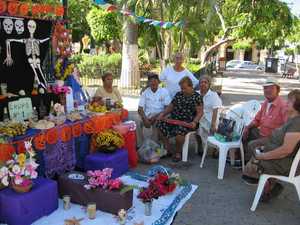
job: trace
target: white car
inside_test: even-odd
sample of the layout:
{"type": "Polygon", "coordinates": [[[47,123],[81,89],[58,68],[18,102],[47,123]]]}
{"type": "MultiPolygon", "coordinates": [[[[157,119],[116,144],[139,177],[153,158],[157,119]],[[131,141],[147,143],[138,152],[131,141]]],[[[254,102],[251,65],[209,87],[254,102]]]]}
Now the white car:
{"type": "Polygon", "coordinates": [[[259,65],[254,63],[250,61],[233,60],[231,60],[226,64],[226,68],[228,69],[239,70],[256,70],[260,71],[264,70],[264,66],[263,65],[259,65]]]}

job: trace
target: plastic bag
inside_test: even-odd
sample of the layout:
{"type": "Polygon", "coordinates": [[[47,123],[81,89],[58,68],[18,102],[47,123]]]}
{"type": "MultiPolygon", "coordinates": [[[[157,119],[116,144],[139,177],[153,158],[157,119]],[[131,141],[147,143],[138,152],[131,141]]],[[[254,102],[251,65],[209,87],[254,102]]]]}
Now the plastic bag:
{"type": "Polygon", "coordinates": [[[165,150],[161,148],[159,144],[150,139],[146,139],[141,146],[138,151],[139,158],[141,162],[153,164],[151,163],[157,163],[162,156],[166,154],[165,150]]]}

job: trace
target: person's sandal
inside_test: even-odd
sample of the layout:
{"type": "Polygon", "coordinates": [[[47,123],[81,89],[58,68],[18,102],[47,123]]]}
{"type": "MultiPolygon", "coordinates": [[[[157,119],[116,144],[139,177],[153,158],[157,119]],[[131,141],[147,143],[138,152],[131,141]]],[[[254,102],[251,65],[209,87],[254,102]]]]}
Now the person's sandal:
{"type": "Polygon", "coordinates": [[[172,161],[176,163],[180,162],[181,161],[181,157],[180,154],[178,154],[176,153],[173,158],[172,161]]]}

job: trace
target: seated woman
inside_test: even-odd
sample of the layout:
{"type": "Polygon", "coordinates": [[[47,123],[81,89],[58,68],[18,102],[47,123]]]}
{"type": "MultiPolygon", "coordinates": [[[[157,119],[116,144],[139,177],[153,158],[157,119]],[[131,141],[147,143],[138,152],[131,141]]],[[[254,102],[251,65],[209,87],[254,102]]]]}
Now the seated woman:
{"type": "MultiPolygon", "coordinates": [[[[287,107],[289,119],[282,127],[275,130],[269,138],[256,140],[249,143],[249,148],[252,152],[253,156],[246,166],[243,177],[246,183],[254,184],[258,182],[259,174],[281,175],[288,176],[294,158],[298,150],[300,142],[300,90],[293,90],[288,95],[288,105],[287,107]],[[259,148],[262,152],[260,154],[259,148]]],[[[275,197],[281,193],[283,187],[273,179],[269,179],[264,189],[264,193],[261,200],[267,202],[271,197],[275,197]]]]}
{"type": "Polygon", "coordinates": [[[112,104],[117,103],[115,102],[122,103],[122,98],[117,88],[118,87],[113,87],[113,74],[110,72],[105,72],[103,76],[102,75],[103,86],[100,86],[97,90],[95,94],[95,97],[101,97],[104,99],[111,99],[112,104]]]}
{"type": "Polygon", "coordinates": [[[203,98],[203,115],[200,121],[199,125],[198,134],[201,138],[202,148],[204,149],[207,139],[209,135],[213,135],[216,132],[218,123],[218,109],[222,107],[222,101],[216,92],[215,92],[210,89],[211,85],[211,81],[210,77],[205,75],[201,77],[199,82],[200,86],[200,94],[203,98]]]}
{"type": "Polygon", "coordinates": [[[123,102],[121,95],[117,88],[118,87],[113,87],[113,74],[110,72],[105,72],[103,76],[102,75],[103,86],[100,86],[97,90],[94,96],[95,97],[102,97],[103,100],[110,99],[111,101],[111,105],[113,105],[117,107],[118,108],[122,107],[122,111],[121,118],[122,120],[126,120],[128,118],[128,114],[129,114],[127,110],[123,108],[122,104],[123,102]]]}
{"type": "Polygon", "coordinates": [[[194,91],[193,86],[192,80],[188,77],[184,77],[179,83],[181,91],[176,94],[172,101],[158,117],[157,128],[158,126],[160,136],[163,140],[164,146],[167,150],[170,155],[171,153],[171,147],[169,142],[169,138],[175,137],[176,141],[176,151],[172,161],[179,162],[181,159],[181,153],[183,144],[187,133],[196,129],[201,118],[203,113],[202,106],[203,103],[200,94],[194,91]],[[177,120],[186,123],[184,124],[172,124],[169,122],[165,121],[167,115],[171,115],[167,118],[169,119],[177,120]]]}

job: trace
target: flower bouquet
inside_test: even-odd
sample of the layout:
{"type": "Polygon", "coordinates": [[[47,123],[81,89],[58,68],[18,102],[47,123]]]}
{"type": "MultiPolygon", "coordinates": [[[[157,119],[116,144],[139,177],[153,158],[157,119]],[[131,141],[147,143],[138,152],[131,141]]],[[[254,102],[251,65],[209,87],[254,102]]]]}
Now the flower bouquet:
{"type": "Polygon", "coordinates": [[[37,178],[38,174],[36,170],[38,166],[34,158],[35,154],[32,148],[31,142],[25,142],[26,153],[13,154],[13,159],[6,162],[6,165],[1,168],[0,171],[1,182],[4,186],[8,186],[10,182],[13,189],[17,192],[23,193],[27,192],[31,189],[32,185],[32,179],[37,178]]]}
{"type": "Polygon", "coordinates": [[[89,190],[90,189],[100,188],[108,190],[119,190],[123,187],[123,183],[122,182],[119,178],[115,179],[111,179],[113,169],[109,168],[106,168],[102,170],[89,171],[87,172],[88,180],[88,184],[84,187],[89,190]]]}
{"type": "Polygon", "coordinates": [[[69,63],[67,58],[59,58],[56,63],[55,68],[55,76],[57,79],[58,80],[62,80],[62,81],[66,80],[68,76],[69,76],[73,73],[74,69],[74,64],[70,63],[69,63]]]}
{"type": "Polygon", "coordinates": [[[147,188],[142,188],[139,193],[137,197],[142,200],[142,201],[145,205],[145,213],[146,217],[151,215],[152,203],[153,200],[173,192],[176,189],[177,185],[181,185],[184,183],[183,182],[179,175],[174,173],[170,176],[167,174],[160,172],[158,172],[154,178],[149,181],[149,184],[147,188]]]}
{"type": "Polygon", "coordinates": [[[93,135],[92,138],[93,147],[97,148],[100,151],[106,153],[112,153],[116,151],[116,150],[124,145],[124,139],[122,135],[118,132],[111,129],[109,129],[107,130],[93,135]]]}

